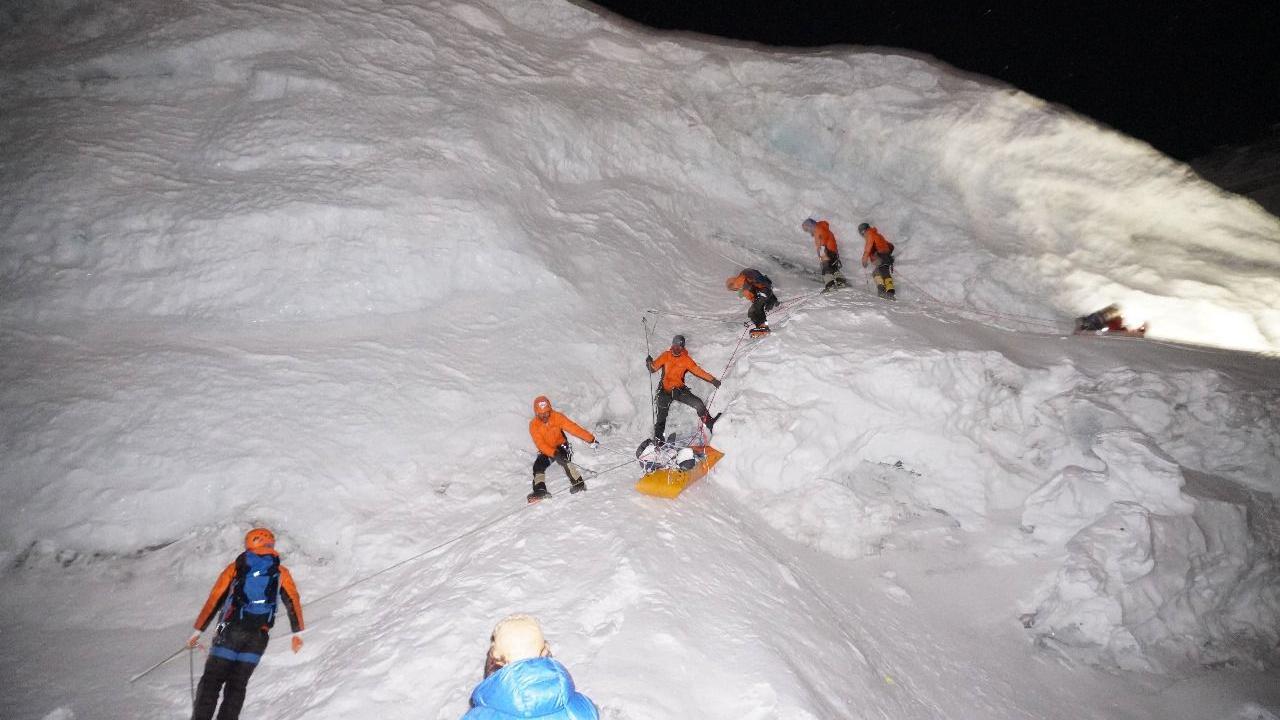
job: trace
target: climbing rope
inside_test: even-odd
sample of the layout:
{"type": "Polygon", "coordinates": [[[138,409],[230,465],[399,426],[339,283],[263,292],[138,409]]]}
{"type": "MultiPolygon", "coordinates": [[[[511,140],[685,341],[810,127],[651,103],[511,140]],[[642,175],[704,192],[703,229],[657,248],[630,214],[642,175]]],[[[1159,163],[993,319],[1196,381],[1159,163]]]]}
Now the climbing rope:
{"type": "MultiPolygon", "coordinates": [[[[307,606],[312,607],[378,577],[456,543],[483,530],[493,527],[524,510],[529,506],[524,505],[497,515],[491,519],[414,555],[399,561],[344,585],[309,602],[307,606]]],[[[637,461],[632,458],[626,461],[601,469],[579,466],[581,470],[591,473],[593,477],[601,477],[637,461]]],[[[553,497],[562,494],[564,489],[548,494],[553,497]]]]}
{"type": "Polygon", "coordinates": [[[172,653],[143,671],[130,678],[129,682],[133,683],[149,674],[160,667],[169,662],[183,652],[190,649],[185,644],[172,653]]]}
{"type": "Polygon", "coordinates": [[[308,606],[312,607],[378,577],[422,558],[438,550],[445,548],[481,531],[495,526],[525,508],[517,507],[516,509],[499,515],[458,535],[437,544],[412,556],[401,560],[340,587],[314,600],[309,601],[308,606]]]}
{"type": "MultiPolygon", "coordinates": [[[[743,342],[749,335],[749,328],[744,328],[739,335],[738,339],[723,370],[718,377],[723,381],[729,371],[735,363],[743,342]]],[[[714,388],[707,401],[707,405],[709,408],[718,392],[719,388],[714,388]]]]}
{"type": "MultiPolygon", "coordinates": [[[[518,506],[514,509],[497,515],[491,519],[434,545],[424,550],[350,582],[317,598],[308,601],[307,607],[312,608],[365,583],[425,557],[454,544],[481,531],[495,526],[527,508],[528,504],[518,506]]],[[[135,683],[171,661],[184,651],[191,651],[190,670],[191,691],[194,705],[195,693],[194,666],[194,649],[184,646],[130,678],[129,683],[135,683]]],[[[579,467],[594,478],[602,477],[637,462],[634,458],[629,457],[627,460],[604,468],[579,467]]],[[[314,620],[307,625],[309,630],[324,620],[314,620]]],[[[564,490],[550,493],[552,497],[563,494],[564,490]]]]}
{"type": "Polygon", "coordinates": [[[1061,322],[1039,317],[1014,313],[983,310],[959,304],[945,302],[930,294],[918,284],[906,278],[900,272],[894,272],[893,277],[909,286],[927,302],[957,311],[975,315],[1053,328],[1061,328],[1061,322]]]}
{"type": "MultiPolygon", "coordinates": [[[[744,327],[740,334],[728,361],[727,362],[724,369],[718,376],[722,383],[729,370],[736,361],[736,358],[744,340],[749,335],[749,329],[744,327]]],[[[709,396],[705,404],[706,412],[710,415],[710,409],[718,392],[719,388],[715,387],[709,396]]],[[[706,428],[705,424],[700,424],[699,429],[699,436],[703,446],[707,445],[709,441],[706,434],[706,428]]]]}
{"type": "Polygon", "coordinates": [[[684,313],[680,313],[672,311],[655,309],[651,308],[643,312],[657,316],[666,316],[720,323],[723,322],[732,322],[734,318],[728,315],[715,316],[684,313]]]}
{"type": "MultiPolygon", "coordinates": [[[[1055,332],[1046,332],[1028,331],[1027,334],[1049,337],[1062,334],[1063,323],[1059,321],[1016,313],[981,310],[971,307],[942,301],[928,293],[917,284],[902,277],[900,273],[896,273],[894,277],[908,284],[929,303],[967,314],[1038,326],[1053,330],[1055,332]]],[[[1213,353],[1222,351],[1217,348],[1165,341],[1157,338],[1143,337],[1143,342],[1157,344],[1178,349],[1213,353]]],[[[1081,337],[1091,337],[1106,338],[1108,335],[1095,335],[1091,333],[1082,333],[1081,337]]]]}
{"type": "MultiPolygon", "coordinates": [[[[529,506],[523,505],[497,515],[486,521],[421,551],[347,583],[309,602],[307,607],[314,607],[370,581],[426,557],[507,520],[529,506]]],[[[916,284],[897,274],[897,278],[910,285],[926,300],[940,306],[974,314],[1054,327],[1059,325],[1045,319],[1008,313],[982,311],[944,302],[926,292],[916,284]]],[[[658,319],[661,315],[720,323],[730,319],[724,316],[712,316],[648,309],[642,317],[647,355],[651,355],[651,338],[656,331],[658,319]],[[648,323],[648,314],[655,315],[653,326],[648,323]]],[[[129,682],[134,683],[172,660],[185,650],[189,657],[189,681],[193,706],[196,698],[194,649],[185,645],[131,678],[129,682]]],[[[604,447],[607,452],[629,456],[624,461],[601,468],[579,467],[593,478],[599,478],[638,462],[629,451],[604,447]]],[[[824,290],[814,290],[778,303],[775,316],[791,313],[821,294],[824,290]]],[[[722,381],[746,352],[742,347],[750,332],[750,327],[745,327],[740,334],[719,377],[722,381]]],[[[651,418],[656,422],[656,406],[654,398],[652,373],[649,378],[651,418]]],[[[714,388],[706,404],[710,407],[718,393],[719,388],[714,388]]],[[[705,426],[701,429],[704,444],[706,443],[705,426]]],[[[565,491],[549,493],[553,497],[565,491]]]]}
{"type": "Polygon", "coordinates": [[[597,449],[616,455],[631,456],[633,455],[633,451],[627,449],[614,447],[600,443],[597,449]]]}
{"type": "Polygon", "coordinates": [[[597,478],[613,472],[626,466],[638,462],[637,458],[630,457],[626,460],[602,469],[581,468],[587,471],[593,473],[593,477],[597,478]]]}

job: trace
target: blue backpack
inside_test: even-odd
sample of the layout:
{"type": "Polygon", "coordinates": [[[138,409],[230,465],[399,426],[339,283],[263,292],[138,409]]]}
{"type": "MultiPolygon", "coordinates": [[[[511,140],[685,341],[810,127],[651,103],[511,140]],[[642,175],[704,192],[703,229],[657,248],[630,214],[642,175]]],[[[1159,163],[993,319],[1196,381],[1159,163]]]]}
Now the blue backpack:
{"type": "Polygon", "coordinates": [[[276,610],[279,587],[279,558],[274,555],[261,555],[245,552],[236,559],[236,575],[229,594],[224,620],[243,620],[247,615],[262,619],[269,628],[273,623],[276,610]]]}
{"type": "Polygon", "coordinates": [[[753,285],[753,289],[762,290],[772,289],[772,282],[765,274],[753,269],[745,269],[743,273],[744,278],[753,285]]]}

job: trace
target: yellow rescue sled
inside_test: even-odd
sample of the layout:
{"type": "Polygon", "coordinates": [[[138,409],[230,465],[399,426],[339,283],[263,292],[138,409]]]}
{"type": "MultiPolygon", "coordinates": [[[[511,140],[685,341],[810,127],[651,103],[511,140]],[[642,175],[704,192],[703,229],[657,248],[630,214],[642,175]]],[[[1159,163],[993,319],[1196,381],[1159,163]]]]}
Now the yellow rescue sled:
{"type": "Polygon", "coordinates": [[[643,494],[671,499],[676,497],[689,485],[705,476],[724,455],[720,450],[707,446],[705,457],[689,470],[663,468],[655,470],[643,476],[635,485],[635,489],[643,494]]]}

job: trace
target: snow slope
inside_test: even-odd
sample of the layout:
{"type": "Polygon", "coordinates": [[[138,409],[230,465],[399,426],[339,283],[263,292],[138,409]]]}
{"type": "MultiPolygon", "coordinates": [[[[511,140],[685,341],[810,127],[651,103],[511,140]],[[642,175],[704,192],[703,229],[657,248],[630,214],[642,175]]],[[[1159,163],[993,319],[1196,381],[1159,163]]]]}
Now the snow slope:
{"type": "Polygon", "coordinates": [[[1269,135],[1249,145],[1236,147],[1228,146],[1218,148],[1192,161],[1191,166],[1201,176],[1225,189],[1249,198],[1274,215],[1280,215],[1280,126],[1273,126],[1269,135]]]}
{"type": "Polygon", "coordinates": [[[1145,147],[1031,98],[918,58],[845,49],[795,55],[647,33],[562,2],[366,3],[159,2],[12,4],[2,22],[0,282],[0,532],[3,705],[17,718],[176,717],[188,706],[185,657],[133,686],[123,680],[177,647],[212,580],[251,523],[275,527],[314,626],[301,656],[274,646],[250,690],[250,711],[263,717],[458,717],[478,676],[489,627],[508,611],[535,611],[579,684],[609,718],[1048,717],[1264,717],[1280,705],[1273,683],[1280,604],[1276,359],[1215,349],[1061,336],[1070,316],[1117,299],[1158,338],[1271,352],[1280,346],[1280,223],[1249,202],[1226,196],[1145,147]],[[726,376],[717,444],[729,454],[714,475],[671,504],[633,495],[628,454],[647,430],[644,308],[660,309],[652,350],[682,331],[705,368],[726,376]],[[526,509],[529,401],[541,393],[603,437],[589,493],[526,509]],[[856,222],[870,218],[899,246],[902,301],[886,307],[861,288],[819,298],[800,219],[829,215],[851,258],[856,222]],[[745,308],[720,285],[744,263],[762,268],[796,304],[766,342],[738,347],[745,308]],[[369,575],[461,535],[461,539],[390,573],[369,575]]]}

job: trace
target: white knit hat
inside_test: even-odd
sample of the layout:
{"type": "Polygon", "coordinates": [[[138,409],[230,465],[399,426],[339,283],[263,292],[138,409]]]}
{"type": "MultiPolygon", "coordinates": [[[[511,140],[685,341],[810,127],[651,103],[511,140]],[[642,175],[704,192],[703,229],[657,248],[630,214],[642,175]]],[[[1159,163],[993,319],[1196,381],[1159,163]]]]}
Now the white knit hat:
{"type": "Polygon", "coordinates": [[[534,617],[523,614],[513,614],[503,619],[495,626],[492,634],[490,656],[501,663],[509,663],[550,654],[549,649],[538,622],[534,617]]]}

